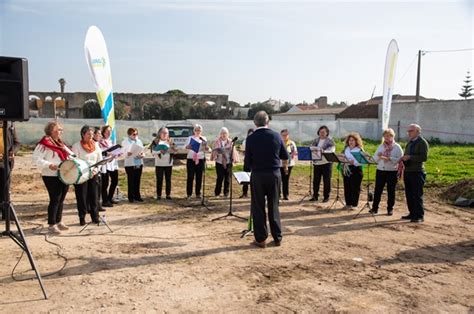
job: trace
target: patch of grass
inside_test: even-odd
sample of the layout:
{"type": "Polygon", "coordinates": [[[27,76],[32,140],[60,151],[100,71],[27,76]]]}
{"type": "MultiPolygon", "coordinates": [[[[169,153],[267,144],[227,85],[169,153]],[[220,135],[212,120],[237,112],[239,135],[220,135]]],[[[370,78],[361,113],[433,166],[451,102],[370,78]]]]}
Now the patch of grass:
{"type": "MultiPolygon", "coordinates": [[[[474,145],[468,145],[456,144],[448,145],[445,144],[441,145],[431,145],[429,153],[428,160],[425,164],[425,168],[427,173],[427,186],[447,186],[456,183],[461,180],[474,178],[474,145]]],[[[173,186],[180,185],[185,188],[186,180],[186,169],[182,167],[173,167],[173,186]]],[[[310,165],[306,162],[302,163],[298,163],[293,169],[291,174],[292,178],[298,177],[309,178],[310,165]]],[[[142,173],[142,187],[147,186],[154,189],[156,185],[155,171],[148,169],[142,173]]],[[[215,183],[215,166],[208,165],[206,173],[208,177],[206,180],[207,184],[206,191],[210,186],[214,187],[215,183]]],[[[368,152],[373,154],[376,150],[380,142],[372,141],[364,141],[364,149],[368,152]]],[[[122,191],[127,191],[126,173],[122,169],[119,178],[119,186],[122,191]]],[[[369,181],[373,182],[375,178],[376,167],[371,165],[370,170],[369,181]]],[[[342,141],[336,141],[336,151],[341,152],[344,146],[342,141]]],[[[243,171],[243,164],[234,165],[234,172],[239,171],[243,171]]],[[[333,172],[333,181],[335,182],[337,173],[334,165],[333,172]]],[[[364,183],[367,177],[367,167],[364,171],[364,183]]],[[[407,143],[401,143],[403,149],[407,143]]]]}
{"type": "MultiPolygon", "coordinates": [[[[452,184],[464,179],[474,178],[474,145],[458,144],[438,144],[429,146],[430,148],[427,162],[425,164],[425,169],[427,173],[427,185],[444,186],[452,184]]],[[[381,143],[377,141],[364,141],[364,150],[373,154],[381,143]]],[[[293,170],[292,175],[308,175],[309,165],[297,165],[293,170]]],[[[336,151],[341,153],[345,145],[341,140],[336,140],[336,151]]],[[[371,166],[369,180],[374,182],[375,176],[375,166],[371,166]]],[[[403,142],[399,144],[404,148],[407,144],[403,142]]],[[[364,176],[367,176],[367,170],[364,170],[364,176]]]]}

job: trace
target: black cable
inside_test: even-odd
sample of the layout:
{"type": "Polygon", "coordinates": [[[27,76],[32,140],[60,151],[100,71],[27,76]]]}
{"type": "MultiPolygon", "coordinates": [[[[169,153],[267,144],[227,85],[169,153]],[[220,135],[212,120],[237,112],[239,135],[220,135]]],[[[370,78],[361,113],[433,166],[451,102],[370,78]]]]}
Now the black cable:
{"type": "MultiPolygon", "coordinates": [[[[64,249],[60,244],[59,244],[52,241],[48,239],[48,235],[43,233],[45,242],[46,242],[53,245],[57,247],[56,255],[64,260],[64,264],[63,265],[59,270],[47,273],[42,275],[43,279],[45,277],[49,277],[57,274],[64,270],[68,262],[69,261],[67,257],[60,252],[64,249]]],[[[25,251],[23,250],[17,262],[12,270],[11,274],[11,278],[15,281],[20,281],[18,282],[34,279],[35,277],[26,278],[22,279],[15,278],[15,277],[14,273],[21,260],[23,256],[25,251]]],[[[39,224],[35,224],[39,226],[39,227],[35,228],[40,230],[37,234],[41,234],[42,228],[43,230],[43,225],[39,224]]],[[[32,223],[30,224],[34,224],[36,223],[32,223]]]]}

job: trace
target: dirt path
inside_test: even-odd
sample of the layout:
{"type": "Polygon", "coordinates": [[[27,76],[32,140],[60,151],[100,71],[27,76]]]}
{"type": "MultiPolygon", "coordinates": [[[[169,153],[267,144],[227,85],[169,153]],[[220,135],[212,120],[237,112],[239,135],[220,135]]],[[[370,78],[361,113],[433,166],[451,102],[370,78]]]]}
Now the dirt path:
{"type": "MultiPolygon", "coordinates": [[[[0,237],[0,312],[128,312],[132,311],[185,312],[224,312],[228,313],[344,311],[353,312],[397,312],[404,311],[469,313],[474,311],[474,215],[428,198],[425,224],[411,224],[398,219],[406,210],[400,191],[393,218],[378,214],[376,223],[366,212],[358,219],[351,219],[355,213],[338,209],[327,211],[326,207],[307,202],[297,204],[307,190],[306,178],[292,178],[291,200],[281,203],[284,239],[281,247],[255,248],[249,245],[253,237],[240,238],[240,233],[246,226],[246,222],[232,218],[214,222],[209,220],[227,212],[229,200],[209,199],[210,211],[201,207],[186,207],[190,203],[178,197],[184,195],[184,178],[177,178],[173,190],[176,200],[158,202],[152,199],[154,186],[144,187],[146,202],[139,205],[124,203],[106,211],[107,220],[115,232],[111,233],[103,226],[90,226],[81,234],[76,212],[74,194],[71,188],[66,201],[65,221],[72,229],[62,235],[48,238],[62,247],[60,253],[67,258],[67,264],[61,272],[52,276],[45,276],[60,269],[66,262],[57,255],[58,247],[44,241],[47,195],[39,176],[32,176],[29,168],[20,166],[14,175],[13,198],[35,258],[43,276],[50,299],[44,302],[37,280],[14,281],[10,274],[22,251],[9,239],[0,237]]],[[[15,279],[31,278],[28,260],[24,256],[15,272],[15,279]]],[[[250,199],[235,199],[234,208],[239,215],[247,216],[250,199]]]]}

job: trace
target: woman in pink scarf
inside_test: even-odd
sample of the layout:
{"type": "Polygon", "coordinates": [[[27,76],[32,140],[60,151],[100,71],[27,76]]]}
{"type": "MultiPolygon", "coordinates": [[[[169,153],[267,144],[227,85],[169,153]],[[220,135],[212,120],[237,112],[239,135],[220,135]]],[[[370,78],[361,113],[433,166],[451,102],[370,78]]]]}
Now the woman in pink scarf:
{"type": "Polygon", "coordinates": [[[229,132],[226,127],[222,127],[220,131],[220,136],[215,140],[211,156],[211,160],[216,162],[216,174],[217,174],[215,190],[215,195],[216,197],[220,195],[222,188],[222,184],[224,181],[224,197],[227,197],[229,193],[230,182],[233,163],[238,162],[238,156],[237,152],[233,149],[233,145],[232,141],[229,137],[229,132]]]}
{"type": "Polygon", "coordinates": [[[403,155],[403,151],[399,144],[395,143],[394,136],[395,138],[395,132],[390,128],[383,131],[383,143],[378,148],[373,157],[377,163],[376,179],[373,204],[370,212],[374,214],[378,212],[379,205],[384,187],[387,185],[387,215],[393,215],[393,209],[395,202],[395,191],[398,178],[397,174],[398,174],[399,161],[403,155]]]}

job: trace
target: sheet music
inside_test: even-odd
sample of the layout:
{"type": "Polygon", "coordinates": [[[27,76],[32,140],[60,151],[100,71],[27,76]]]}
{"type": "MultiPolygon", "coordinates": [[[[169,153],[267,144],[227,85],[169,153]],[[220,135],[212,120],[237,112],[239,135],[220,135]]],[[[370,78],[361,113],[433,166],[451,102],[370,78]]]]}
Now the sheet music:
{"type": "Polygon", "coordinates": [[[145,149],[144,147],[135,143],[134,143],[132,144],[131,144],[128,151],[132,153],[133,154],[129,157],[136,157],[142,153],[145,149]]]}
{"type": "Polygon", "coordinates": [[[239,172],[234,172],[233,174],[239,184],[246,183],[250,183],[250,172],[246,172],[243,171],[239,172]]]}

